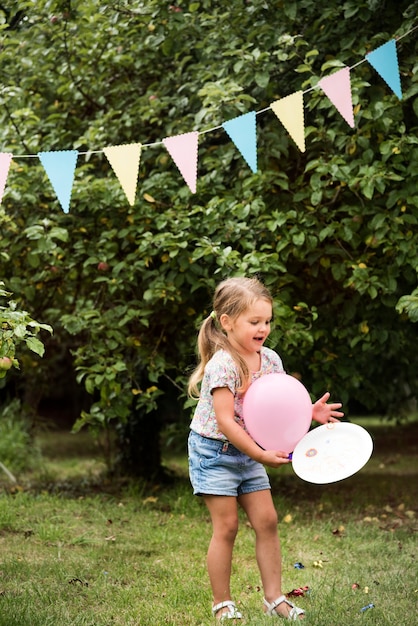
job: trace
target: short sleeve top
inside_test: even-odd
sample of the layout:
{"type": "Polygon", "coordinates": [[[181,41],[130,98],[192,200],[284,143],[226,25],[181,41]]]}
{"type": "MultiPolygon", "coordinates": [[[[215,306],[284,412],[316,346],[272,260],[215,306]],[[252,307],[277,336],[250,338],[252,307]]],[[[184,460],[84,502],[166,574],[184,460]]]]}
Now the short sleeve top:
{"type": "MultiPolygon", "coordinates": [[[[233,358],[227,351],[219,349],[206,365],[201,385],[199,400],[190,426],[192,430],[205,437],[223,441],[227,441],[225,435],[219,430],[214,410],[212,393],[215,388],[229,388],[234,397],[235,421],[246,430],[243,414],[243,404],[244,394],[237,391],[240,385],[237,366],[233,358]]],[[[281,359],[275,351],[263,346],[260,353],[261,359],[260,371],[251,373],[252,382],[266,374],[275,373],[285,373],[281,359]]]]}

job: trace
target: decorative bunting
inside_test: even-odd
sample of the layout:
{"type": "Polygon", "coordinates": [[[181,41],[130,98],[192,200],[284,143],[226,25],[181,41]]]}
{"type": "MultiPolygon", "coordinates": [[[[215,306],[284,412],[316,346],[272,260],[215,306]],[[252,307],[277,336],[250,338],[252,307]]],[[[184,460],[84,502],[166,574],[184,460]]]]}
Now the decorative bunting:
{"type": "Polygon", "coordinates": [[[298,147],[303,152],[305,152],[304,117],[303,91],[298,91],[272,103],[271,108],[288,132],[298,147]]]}
{"type": "Polygon", "coordinates": [[[392,39],[366,55],[366,59],[379,74],[397,96],[400,99],[402,99],[402,94],[396,45],[396,41],[392,39]]]}
{"type": "Polygon", "coordinates": [[[78,151],[74,150],[39,152],[38,156],[45,170],[52,185],[64,212],[68,212],[69,208],[72,188],[76,164],[78,155],[78,151]]]}
{"type": "Polygon", "coordinates": [[[318,84],[343,117],[352,128],[354,128],[354,120],[351,90],[350,69],[349,67],[345,67],[330,75],[320,80],[318,84]]]}
{"type": "Polygon", "coordinates": [[[0,153],[0,203],[1,203],[3,196],[10,166],[13,155],[10,153],[0,153]]]}
{"type": "MultiPolygon", "coordinates": [[[[217,130],[220,126],[200,132],[196,131],[170,137],[148,144],[136,143],[106,147],[95,151],[104,153],[116,175],[130,204],[134,204],[136,192],[139,166],[142,148],[164,144],[192,193],[196,192],[198,161],[198,135],[217,130]]],[[[225,122],[221,126],[227,133],[253,172],[257,173],[257,139],[256,116],[269,110],[273,111],[302,152],[305,152],[304,95],[313,89],[309,88],[305,91],[298,91],[273,102],[266,108],[260,111],[247,113],[225,122]]],[[[319,80],[318,85],[324,92],[350,126],[354,129],[354,120],[350,76],[351,70],[367,61],[379,74],[397,96],[402,100],[402,92],[397,53],[397,41],[417,30],[418,26],[414,27],[396,39],[391,40],[370,52],[359,62],[351,67],[345,67],[330,75],[319,80]]],[[[72,150],[64,150],[25,155],[15,155],[0,151],[0,203],[3,196],[12,159],[23,157],[39,158],[54,189],[64,212],[68,212],[78,155],[91,153],[72,150]]]]}
{"type": "Polygon", "coordinates": [[[256,112],[250,112],[223,123],[222,126],[241,153],[243,157],[253,172],[253,173],[257,173],[257,154],[256,121],[256,112]]]}
{"type": "Polygon", "coordinates": [[[142,146],[140,143],[127,144],[115,146],[105,147],[103,151],[107,158],[124,191],[130,205],[132,206],[135,201],[136,190],[142,146]]]}
{"type": "Polygon", "coordinates": [[[196,130],[191,132],[165,138],[162,142],[166,148],[183,177],[190,190],[194,193],[196,192],[197,168],[198,154],[198,138],[199,134],[196,130]]]}

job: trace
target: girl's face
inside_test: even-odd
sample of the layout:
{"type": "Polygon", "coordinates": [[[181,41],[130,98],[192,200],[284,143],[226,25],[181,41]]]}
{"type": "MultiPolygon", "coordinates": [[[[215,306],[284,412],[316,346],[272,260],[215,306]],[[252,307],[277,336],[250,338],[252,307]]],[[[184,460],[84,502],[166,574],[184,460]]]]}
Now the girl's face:
{"type": "Polygon", "coordinates": [[[231,319],[228,315],[221,315],[220,322],[227,335],[229,341],[238,352],[244,356],[249,356],[259,352],[262,346],[270,333],[272,316],[272,306],[270,302],[263,299],[257,300],[235,319],[231,319]]]}

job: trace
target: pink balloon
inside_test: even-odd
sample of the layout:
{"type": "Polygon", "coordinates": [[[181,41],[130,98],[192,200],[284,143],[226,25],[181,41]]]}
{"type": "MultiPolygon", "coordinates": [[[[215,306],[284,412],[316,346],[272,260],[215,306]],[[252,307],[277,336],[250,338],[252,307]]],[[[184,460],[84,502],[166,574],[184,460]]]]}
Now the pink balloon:
{"type": "Polygon", "coordinates": [[[268,374],[261,377],[252,383],[244,396],[243,409],[244,420],[249,433],[254,440],[264,449],[283,451],[289,453],[293,451],[296,445],[309,430],[312,418],[312,403],[308,391],[296,378],[286,374],[268,374]]]}

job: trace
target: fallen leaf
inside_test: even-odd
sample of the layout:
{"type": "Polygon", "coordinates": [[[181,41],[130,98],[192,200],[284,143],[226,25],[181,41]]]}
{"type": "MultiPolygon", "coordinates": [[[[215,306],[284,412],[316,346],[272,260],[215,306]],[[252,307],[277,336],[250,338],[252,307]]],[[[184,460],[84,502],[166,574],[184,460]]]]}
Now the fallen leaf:
{"type": "Polygon", "coordinates": [[[73,578],[68,581],[70,585],[71,584],[75,584],[79,583],[82,586],[88,586],[88,582],[85,582],[78,578],[73,578]]]}
{"type": "Polygon", "coordinates": [[[149,496],[142,501],[144,505],[145,504],[150,503],[154,503],[158,501],[158,498],[154,496],[149,496]]]}
{"type": "Polygon", "coordinates": [[[286,594],[287,597],[293,597],[304,596],[309,593],[310,593],[310,589],[307,585],[303,587],[297,588],[286,594]]]}

